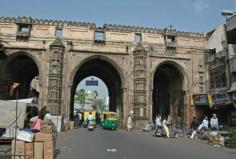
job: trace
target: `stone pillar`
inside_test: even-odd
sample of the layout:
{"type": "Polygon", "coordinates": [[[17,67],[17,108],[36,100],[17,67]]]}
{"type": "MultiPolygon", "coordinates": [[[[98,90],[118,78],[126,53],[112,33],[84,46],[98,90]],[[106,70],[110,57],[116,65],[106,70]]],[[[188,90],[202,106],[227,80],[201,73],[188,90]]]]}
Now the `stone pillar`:
{"type": "Polygon", "coordinates": [[[64,52],[65,48],[60,39],[56,39],[50,46],[50,55],[49,68],[48,87],[48,95],[47,104],[48,102],[47,108],[50,112],[52,114],[56,115],[60,115],[61,106],[62,86],[62,78],[63,64],[64,52]]]}
{"type": "Polygon", "coordinates": [[[148,119],[147,115],[147,97],[146,99],[147,93],[146,78],[147,72],[147,68],[146,64],[147,58],[147,53],[145,49],[140,42],[135,49],[133,53],[134,55],[134,99],[133,107],[134,115],[134,119],[136,123],[136,127],[141,128],[148,119]]]}

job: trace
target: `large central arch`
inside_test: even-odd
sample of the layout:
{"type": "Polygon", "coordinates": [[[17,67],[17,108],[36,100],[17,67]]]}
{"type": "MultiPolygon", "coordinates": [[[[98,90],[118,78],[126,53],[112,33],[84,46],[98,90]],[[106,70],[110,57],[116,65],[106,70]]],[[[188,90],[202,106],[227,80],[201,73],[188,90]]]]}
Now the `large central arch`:
{"type": "Polygon", "coordinates": [[[178,64],[175,63],[170,61],[166,61],[166,62],[161,63],[157,68],[154,74],[153,87],[154,85],[153,94],[153,100],[152,113],[153,120],[157,114],[160,114],[163,118],[167,118],[169,116],[173,117],[172,118],[172,122],[178,126],[183,126],[184,116],[184,95],[185,91],[184,74],[181,68],[178,64]]]}
{"type": "Polygon", "coordinates": [[[73,115],[74,99],[74,95],[76,91],[77,85],[85,78],[91,76],[95,76],[101,79],[106,85],[108,89],[109,101],[109,109],[110,111],[114,111],[119,113],[120,118],[121,120],[123,115],[122,96],[122,78],[118,68],[111,62],[107,58],[100,56],[93,56],[83,61],[83,62],[79,67],[74,75],[73,84],[71,88],[70,107],[70,116],[72,119],[73,115]]]}

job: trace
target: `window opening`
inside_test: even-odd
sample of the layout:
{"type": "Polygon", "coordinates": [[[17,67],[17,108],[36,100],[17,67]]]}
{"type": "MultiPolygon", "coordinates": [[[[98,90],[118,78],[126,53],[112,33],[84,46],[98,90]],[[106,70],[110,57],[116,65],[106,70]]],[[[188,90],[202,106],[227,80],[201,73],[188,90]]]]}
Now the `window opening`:
{"type": "Polygon", "coordinates": [[[166,38],[166,42],[169,43],[175,43],[176,41],[176,37],[172,35],[167,35],[166,38]]]}
{"type": "Polygon", "coordinates": [[[105,33],[101,31],[95,31],[94,42],[97,44],[104,44],[105,42],[105,33]]]}
{"type": "Polygon", "coordinates": [[[62,32],[63,34],[62,29],[56,29],[55,34],[56,38],[62,38],[62,32]]]}
{"type": "Polygon", "coordinates": [[[135,36],[135,42],[137,43],[141,43],[142,39],[142,37],[140,33],[136,33],[135,36]]]}

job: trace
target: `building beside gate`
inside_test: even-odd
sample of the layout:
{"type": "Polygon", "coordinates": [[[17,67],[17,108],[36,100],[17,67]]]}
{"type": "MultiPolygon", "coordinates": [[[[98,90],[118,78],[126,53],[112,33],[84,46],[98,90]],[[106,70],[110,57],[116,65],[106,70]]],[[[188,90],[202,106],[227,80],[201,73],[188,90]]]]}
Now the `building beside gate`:
{"type": "Polygon", "coordinates": [[[80,81],[89,76],[95,76],[103,80],[107,86],[109,94],[109,110],[118,112],[122,125],[125,125],[128,112],[133,111],[136,125],[140,127],[146,122],[151,121],[155,118],[156,114],[161,114],[164,118],[171,114],[173,122],[179,126],[183,126],[190,123],[192,118],[195,114],[195,107],[192,106],[189,98],[191,94],[206,94],[208,89],[206,81],[208,77],[205,60],[209,53],[207,46],[207,39],[205,34],[199,33],[177,31],[172,28],[167,28],[161,29],[109,24],[105,24],[100,27],[93,23],[74,22],[68,21],[51,20],[33,19],[29,17],[20,17],[16,18],[0,17],[0,81],[1,87],[0,89],[1,97],[7,99],[12,98],[16,98],[16,91],[19,98],[28,98],[30,91],[30,83],[36,76],[39,82],[39,91],[38,101],[40,107],[46,106],[52,114],[59,114],[69,118],[73,113],[74,96],[76,88],[80,81]],[[9,97],[9,90],[10,84],[15,82],[21,83],[9,97]]]}
{"type": "Polygon", "coordinates": [[[213,30],[207,34],[207,45],[210,53],[206,57],[206,70],[208,74],[207,86],[206,87],[207,89],[206,94],[195,94],[194,99],[196,107],[197,117],[201,118],[206,115],[209,117],[211,117],[213,113],[217,114],[221,125],[228,126],[234,121],[236,126],[236,105],[235,101],[236,87],[236,42],[236,15],[232,15],[231,17],[226,19],[226,24],[220,25],[213,30]]]}

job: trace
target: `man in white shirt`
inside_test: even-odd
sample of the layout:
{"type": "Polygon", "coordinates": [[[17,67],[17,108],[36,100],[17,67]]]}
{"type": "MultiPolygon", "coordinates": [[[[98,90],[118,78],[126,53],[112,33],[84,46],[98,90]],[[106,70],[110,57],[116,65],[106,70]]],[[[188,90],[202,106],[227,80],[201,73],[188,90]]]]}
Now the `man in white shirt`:
{"type": "Polygon", "coordinates": [[[201,130],[203,128],[204,129],[208,129],[209,121],[207,116],[206,115],[203,121],[201,125],[200,123],[200,127],[199,125],[198,130],[201,130]]]}
{"type": "Polygon", "coordinates": [[[216,115],[217,114],[213,114],[212,118],[210,120],[211,129],[213,130],[217,130],[219,128],[218,123],[218,119],[216,115]]]}
{"type": "Polygon", "coordinates": [[[155,122],[156,126],[156,130],[157,129],[162,127],[161,121],[161,117],[162,116],[158,115],[157,114],[155,122]]]}

